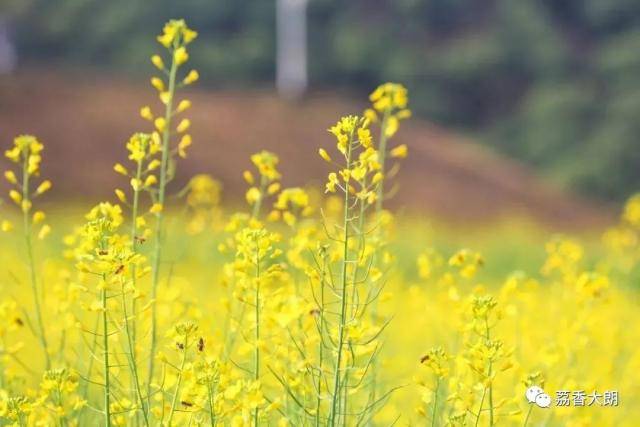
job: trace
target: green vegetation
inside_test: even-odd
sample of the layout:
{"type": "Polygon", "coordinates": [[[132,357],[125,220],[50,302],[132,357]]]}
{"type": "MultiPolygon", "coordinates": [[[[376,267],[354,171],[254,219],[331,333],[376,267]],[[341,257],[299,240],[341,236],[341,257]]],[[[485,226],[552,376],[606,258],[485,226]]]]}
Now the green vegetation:
{"type": "MultiPolygon", "coordinates": [[[[314,87],[354,87],[362,93],[380,81],[401,80],[414,95],[414,112],[438,123],[468,132],[502,151],[537,167],[555,180],[581,192],[607,199],[620,199],[632,192],[639,178],[637,136],[640,130],[640,29],[640,3],[629,0],[497,0],[489,3],[469,0],[401,0],[390,2],[309,0],[310,79],[314,87]]],[[[176,1],[110,0],[27,0],[8,2],[5,13],[13,17],[18,47],[23,59],[109,66],[141,73],[147,71],[145,53],[151,48],[147,29],[159,27],[167,18],[182,14],[200,30],[200,44],[194,48],[194,64],[213,86],[270,85],[274,78],[275,38],[275,1],[251,0],[240,2],[192,0],[176,1]]]]}

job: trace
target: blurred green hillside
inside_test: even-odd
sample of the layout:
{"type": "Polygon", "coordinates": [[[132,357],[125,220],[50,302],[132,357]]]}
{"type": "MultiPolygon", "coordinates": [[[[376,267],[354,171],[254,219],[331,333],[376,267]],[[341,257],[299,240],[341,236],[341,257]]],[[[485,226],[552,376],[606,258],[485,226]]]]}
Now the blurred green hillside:
{"type": "MultiPolygon", "coordinates": [[[[341,88],[359,91],[358,97],[383,80],[397,80],[408,85],[416,113],[440,124],[462,130],[508,154],[536,166],[551,179],[583,193],[607,199],[621,199],[640,186],[640,1],[631,0],[352,0],[347,2],[309,0],[309,70],[312,89],[341,88]]],[[[200,32],[199,42],[194,45],[192,56],[206,83],[213,86],[269,87],[275,76],[275,0],[224,1],[220,0],[3,0],[0,13],[8,17],[22,62],[101,66],[146,76],[150,68],[145,59],[153,50],[149,30],[159,28],[169,17],[183,17],[200,32]]]]}

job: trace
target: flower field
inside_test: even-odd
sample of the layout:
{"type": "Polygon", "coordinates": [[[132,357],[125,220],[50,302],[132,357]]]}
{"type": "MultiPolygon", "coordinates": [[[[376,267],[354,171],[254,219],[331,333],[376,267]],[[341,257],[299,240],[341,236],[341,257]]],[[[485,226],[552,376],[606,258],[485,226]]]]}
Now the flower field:
{"type": "Polygon", "coordinates": [[[191,145],[189,112],[193,107],[181,90],[198,82],[198,71],[189,68],[189,47],[198,35],[181,20],[168,21],[158,38],[159,52],[151,57],[151,84],[158,95],[157,105],[140,107],[140,131],[119,145],[123,161],[97,174],[119,174],[122,183],[111,199],[90,207],[48,202],[56,187],[39,170],[47,158],[46,141],[23,134],[5,145],[4,177],[12,189],[0,210],[0,425],[23,426],[393,426],[633,426],[640,417],[640,379],[638,265],[640,258],[640,196],[630,197],[618,222],[600,236],[557,236],[526,223],[496,224],[484,232],[460,231],[389,211],[386,204],[396,191],[394,180],[412,149],[393,140],[410,116],[408,91],[400,84],[384,83],[370,93],[370,108],[327,124],[326,145],[315,148],[327,171],[322,187],[283,187],[278,155],[265,150],[254,154],[238,172],[246,182],[245,204],[235,207],[221,205],[222,183],[207,175],[196,175],[184,186],[173,179],[191,145]],[[550,407],[527,401],[525,390],[538,385],[552,398],[550,407]]]}

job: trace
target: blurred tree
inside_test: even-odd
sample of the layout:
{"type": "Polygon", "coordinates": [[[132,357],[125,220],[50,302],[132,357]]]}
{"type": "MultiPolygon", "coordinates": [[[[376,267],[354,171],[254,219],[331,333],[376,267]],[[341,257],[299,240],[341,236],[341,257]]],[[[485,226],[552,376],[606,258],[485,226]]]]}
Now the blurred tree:
{"type": "MultiPolygon", "coordinates": [[[[640,1],[634,0],[352,0],[348,2],[308,0],[308,73],[313,87],[353,88],[364,93],[384,80],[404,81],[412,93],[412,105],[417,113],[437,122],[479,135],[482,141],[534,165],[562,183],[586,193],[610,199],[619,199],[640,186],[640,172],[635,157],[640,148],[638,138],[640,75],[640,1]]],[[[251,86],[272,84],[276,76],[276,4],[278,0],[225,1],[221,0],[32,0],[18,18],[17,42],[20,53],[31,60],[64,61],[113,67],[140,73],[148,65],[139,58],[152,51],[150,33],[170,17],[183,16],[201,33],[192,55],[203,75],[211,85],[251,86]]]]}

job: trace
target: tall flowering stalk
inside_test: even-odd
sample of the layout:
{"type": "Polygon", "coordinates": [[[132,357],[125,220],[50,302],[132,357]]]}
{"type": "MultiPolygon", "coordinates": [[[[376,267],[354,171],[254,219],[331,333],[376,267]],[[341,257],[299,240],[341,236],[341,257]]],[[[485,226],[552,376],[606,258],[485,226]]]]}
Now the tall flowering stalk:
{"type": "Polygon", "coordinates": [[[164,212],[167,186],[174,177],[176,157],[186,157],[186,150],[191,144],[191,136],[186,133],[190,127],[189,119],[183,119],[174,127],[174,120],[178,114],[189,108],[191,104],[187,99],[177,102],[176,97],[176,91],[181,87],[195,82],[199,78],[197,70],[190,70],[182,80],[177,79],[180,70],[189,59],[187,46],[197,37],[197,33],[189,28],[183,20],[171,20],[164,26],[163,33],[156,39],[168,51],[170,58],[170,64],[167,68],[163,59],[160,55],[154,55],[151,59],[153,64],[163,73],[164,77],[153,77],[150,82],[158,91],[160,100],[165,107],[163,116],[155,117],[148,106],[141,109],[141,117],[153,121],[155,128],[154,137],[160,140],[160,151],[159,180],[150,193],[154,201],[152,211],[156,217],[156,221],[154,233],[155,243],[153,251],[151,293],[151,299],[153,303],[151,310],[150,352],[147,383],[149,387],[153,380],[158,337],[157,307],[156,303],[162,256],[162,249],[164,238],[164,212]],[[181,136],[177,144],[171,144],[177,134],[181,136]]]}
{"type": "MultiPolygon", "coordinates": [[[[449,372],[449,360],[450,358],[441,347],[437,347],[430,350],[421,358],[420,362],[432,372],[434,379],[434,384],[433,389],[426,389],[423,395],[423,401],[428,404],[431,400],[431,426],[435,427],[439,419],[438,414],[439,404],[439,400],[441,392],[441,388],[449,372]]],[[[424,410],[424,414],[428,413],[424,410]]]]}
{"type": "Polygon", "coordinates": [[[56,425],[63,426],[74,425],[74,419],[84,407],[86,402],[79,397],[76,392],[79,380],[72,370],[67,368],[58,368],[45,371],[40,384],[41,394],[39,400],[52,415],[56,422],[56,425]]]}
{"type": "Polygon", "coordinates": [[[473,334],[468,341],[466,355],[470,368],[477,377],[477,381],[483,385],[482,393],[477,411],[475,413],[475,425],[477,426],[486,412],[488,416],[488,425],[492,426],[496,424],[497,408],[494,393],[494,385],[496,374],[510,368],[512,364],[510,360],[511,350],[507,349],[502,340],[497,339],[492,336],[492,331],[501,317],[501,314],[497,307],[498,303],[492,296],[472,296],[470,303],[470,317],[469,325],[473,334]]]}
{"type": "MultiPolygon", "coordinates": [[[[261,330],[263,313],[265,309],[265,294],[268,290],[268,285],[281,275],[281,265],[274,261],[282,252],[274,246],[281,239],[278,234],[270,232],[263,228],[254,228],[248,227],[239,231],[235,236],[236,244],[236,258],[234,264],[235,273],[238,279],[239,294],[245,304],[253,307],[253,326],[254,338],[251,344],[253,348],[253,380],[255,385],[259,390],[262,373],[262,360],[261,349],[264,345],[262,339],[261,330]]],[[[256,404],[252,409],[253,425],[258,426],[260,418],[260,405],[256,404]]]]}
{"type": "Polygon", "coordinates": [[[177,371],[177,378],[176,383],[171,401],[170,411],[166,425],[171,426],[172,424],[173,418],[176,412],[182,384],[185,373],[185,369],[189,356],[190,351],[196,346],[197,339],[196,334],[198,330],[197,324],[190,322],[181,322],[175,326],[172,336],[173,336],[175,342],[176,348],[180,354],[180,361],[178,366],[173,366],[177,371]]]}
{"type": "MultiPolygon", "coordinates": [[[[326,337],[326,343],[333,343],[333,374],[332,385],[329,392],[331,402],[327,417],[328,425],[344,424],[349,413],[364,419],[371,410],[371,406],[351,411],[349,402],[350,388],[359,387],[363,382],[370,363],[370,358],[363,367],[358,366],[354,347],[368,348],[358,354],[367,354],[369,345],[374,343],[379,332],[369,327],[364,320],[367,308],[377,296],[359,288],[359,284],[363,283],[371,270],[366,249],[365,251],[367,234],[365,216],[367,208],[375,203],[378,186],[383,178],[380,168],[378,153],[373,147],[368,119],[355,116],[350,116],[342,118],[330,131],[337,138],[337,148],[342,157],[342,162],[334,163],[327,151],[320,148],[320,155],[327,161],[337,166],[340,170],[330,173],[326,187],[327,192],[341,192],[343,196],[343,211],[342,222],[339,227],[340,237],[334,237],[330,232],[329,237],[340,245],[336,256],[339,261],[339,277],[329,279],[336,301],[337,311],[331,320],[328,313],[322,319],[329,324],[328,329],[335,328],[335,332],[326,337]]],[[[373,349],[371,353],[375,354],[377,350],[373,349]]],[[[326,311],[324,306],[320,312],[326,311]]]]}
{"type": "MultiPolygon", "coordinates": [[[[113,167],[116,172],[130,178],[131,193],[131,203],[126,192],[120,189],[115,190],[116,196],[122,204],[130,208],[131,220],[129,235],[131,250],[136,254],[140,253],[140,245],[147,240],[151,233],[147,225],[147,217],[154,214],[158,207],[154,204],[148,211],[143,211],[141,196],[146,192],[151,193],[154,189],[158,182],[156,173],[161,163],[157,156],[161,149],[160,139],[157,134],[135,133],[126,144],[128,158],[134,165],[131,172],[119,162],[113,167]]],[[[130,271],[131,289],[125,289],[126,280],[122,280],[122,304],[124,331],[126,335],[128,362],[132,378],[132,400],[139,402],[145,424],[149,425],[148,408],[148,402],[143,399],[141,374],[138,367],[137,346],[137,322],[138,312],[137,301],[142,296],[139,290],[137,280],[139,276],[145,272],[137,271],[135,264],[130,271]]]]}
{"type": "Polygon", "coordinates": [[[251,160],[258,172],[258,183],[250,171],[246,170],[243,174],[244,179],[250,186],[245,195],[247,201],[252,208],[250,216],[254,219],[259,219],[261,213],[261,209],[266,198],[275,194],[280,190],[280,185],[279,181],[281,176],[277,168],[280,159],[274,154],[268,151],[262,151],[251,156],[251,160]]]}
{"type": "MultiPolygon", "coordinates": [[[[34,329],[34,333],[37,337],[44,353],[47,371],[51,366],[51,359],[46,331],[44,325],[42,309],[42,289],[39,290],[33,246],[33,227],[39,225],[45,220],[45,214],[41,211],[33,212],[33,199],[48,191],[52,185],[49,180],[44,180],[34,189],[33,180],[40,175],[41,153],[44,147],[33,135],[22,135],[14,138],[14,146],[4,154],[9,160],[18,165],[21,178],[12,170],[7,170],[4,174],[5,178],[14,188],[10,190],[9,195],[12,200],[21,209],[23,222],[23,234],[25,243],[34,308],[37,326],[37,330],[34,329]]],[[[38,238],[43,239],[50,231],[50,227],[46,224],[39,227],[38,238]]],[[[10,223],[4,223],[3,228],[7,230],[11,228],[10,223]]]]}
{"type": "MultiPolygon", "coordinates": [[[[117,306],[116,302],[118,296],[125,298],[126,293],[131,290],[130,276],[131,270],[144,271],[141,264],[145,261],[143,257],[133,252],[126,236],[118,233],[123,221],[121,206],[103,203],[93,208],[86,216],[88,223],[80,230],[77,245],[74,251],[77,269],[81,272],[98,278],[97,292],[88,292],[96,298],[87,306],[89,310],[98,312],[100,316],[100,329],[93,331],[88,328],[84,331],[99,338],[102,353],[103,395],[103,412],[105,425],[110,426],[113,421],[113,408],[121,404],[116,398],[120,393],[116,394],[116,383],[112,382],[111,370],[118,359],[118,354],[112,346],[110,342],[121,330],[117,306]]],[[[140,394],[139,382],[137,389],[140,394]]]]}
{"type": "MultiPolygon", "coordinates": [[[[366,110],[364,114],[371,122],[380,122],[380,131],[378,145],[379,159],[382,172],[388,174],[387,158],[404,158],[407,154],[407,146],[403,144],[392,148],[389,147],[389,140],[398,132],[400,121],[410,117],[412,112],[407,108],[408,100],[407,90],[403,85],[396,83],[385,83],[376,88],[370,95],[370,100],[372,103],[372,108],[366,110]]],[[[375,211],[378,216],[383,209],[384,201],[386,197],[384,181],[377,188],[377,198],[375,206],[375,211]]]]}
{"type": "MultiPolygon", "coordinates": [[[[398,162],[390,168],[388,164],[389,158],[398,160],[406,157],[408,150],[406,145],[402,144],[392,148],[389,145],[390,139],[398,132],[400,121],[411,117],[411,111],[407,108],[408,102],[408,95],[407,90],[403,85],[396,83],[384,83],[376,88],[369,96],[372,106],[363,113],[370,121],[379,123],[379,135],[377,147],[381,172],[385,179],[381,180],[377,188],[374,215],[378,224],[374,238],[375,252],[372,269],[376,272],[370,276],[375,281],[380,281],[382,274],[384,259],[392,258],[384,254],[385,236],[385,227],[388,221],[385,217],[384,203],[388,196],[385,190],[385,182],[393,178],[398,170],[398,162]]],[[[372,362],[372,380],[370,384],[370,402],[375,402],[377,398],[378,377],[377,362],[375,358],[372,362]]],[[[374,322],[378,322],[378,304],[375,300],[371,308],[371,317],[374,322]]]]}
{"type": "MultiPolygon", "coordinates": [[[[243,229],[259,229],[264,227],[260,220],[262,207],[268,197],[276,194],[280,189],[280,181],[281,175],[278,169],[279,159],[277,155],[271,152],[264,150],[251,155],[251,162],[254,166],[257,173],[257,179],[250,170],[243,171],[243,177],[249,186],[245,194],[245,198],[248,204],[250,212],[238,212],[233,215],[224,229],[231,235],[218,247],[223,253],[238,249],[238,232],[243,229]]],[[[241,292],[242,284],[238,282],[235,266],[236,260],[227,264],[226,273],[226,283],[229,297],[235,295],[236,299],[241,299],[241,308],[235,307],[231,298],[227,298],[228,308],[225,323],[225,343],[223,350],[227,357],[232,354],[236,343],[237,335],[236,331],[238,324],[244,320],[247,305],[241,292]]]]}

